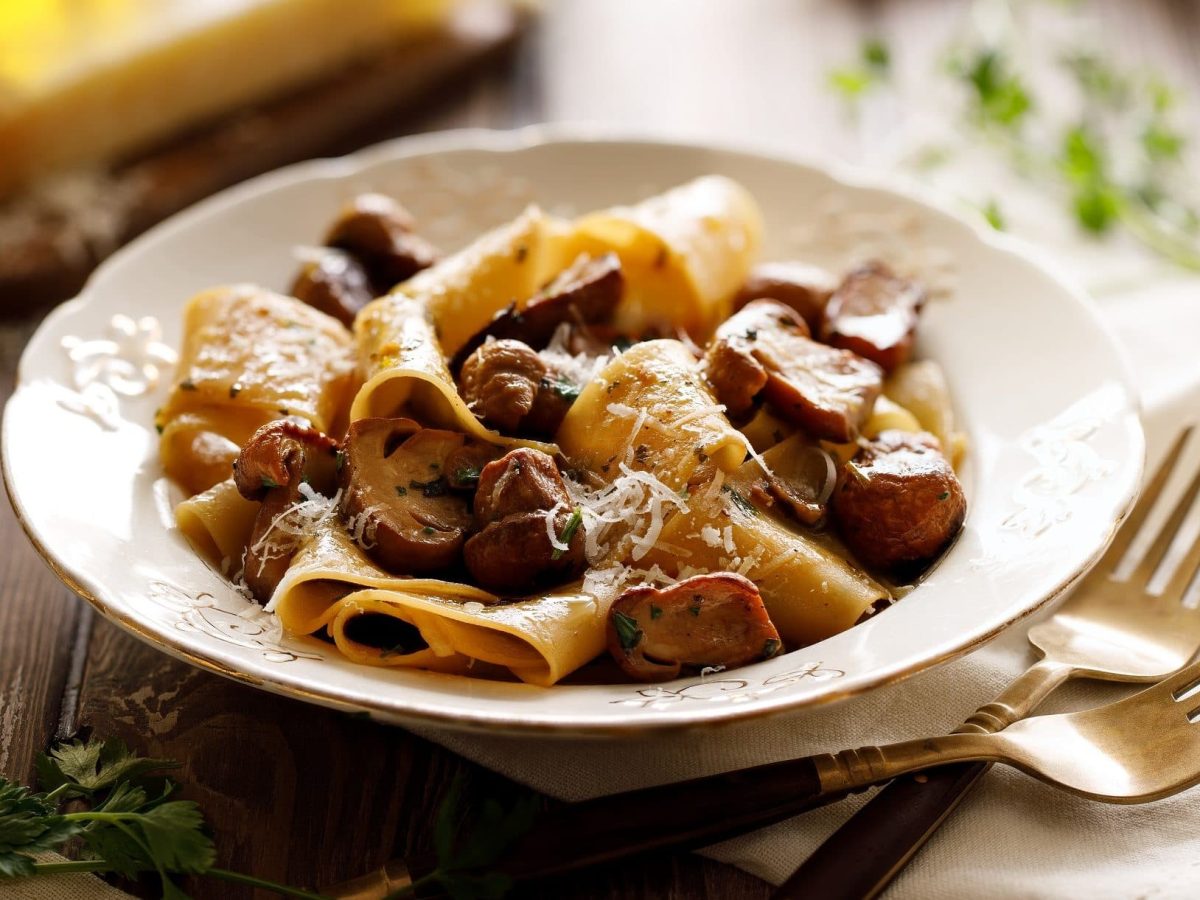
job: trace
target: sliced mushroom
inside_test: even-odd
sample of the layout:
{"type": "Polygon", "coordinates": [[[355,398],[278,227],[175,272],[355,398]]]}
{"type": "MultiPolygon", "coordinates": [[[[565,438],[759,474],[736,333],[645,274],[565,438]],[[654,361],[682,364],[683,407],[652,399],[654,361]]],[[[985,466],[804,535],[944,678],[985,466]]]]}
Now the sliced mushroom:
{"type": "Polygon", "coordinates": [[[889,373],[910,357],[919,313],[926,299],[925,291],[919,283],[898,276],[882,262],[874,261],[861,266],[850,273],[830,298],[820,333],[826,343],[849,350],[878,364],[889,373]]]}
{"type": "Polygon", "coordinates": [[[456,372],[469,356],[489,338],[518,340],[535,349],[545,348],[561,324],[591,325],[602,324],[611,319],[622,296],[624,281],[619,259],[615,254],[610,253],[600,257],[581,256],[519,310],[512,304],[500,312],[457,351],[451,362],[451,370],[456,372]]]}
{"type": "Polygon", "coordinates": [[[776,502],[801,523],[811,525],[818,524],[824,515],[827,503],[836,483],[837,467],[829,453],[798,435],[790,438],[770,449],[763,456],[771,473],[759,480],[772,502],[776,502]]]}
{"type": "Polygon", "coordinates": [[[243,579],[257,601],[265,604],[270,598],[303,540],[303,534],[293,527],[285,527],[284,520],[290,511],[306,500],[300,486],[306,483],[320,493],[332,494],[336,483],[338,445],[332,439],[310,427],[290,420],[278,420],[259,428],[241,451],[233,465],[235,485],[244,498],[261,502],[242,561],[243,579]]]}
{"type": "Polygon", "coordinates": [[[580,391],[572,379],[527,345],[512,338],[485,342],[464,362],[460,377],[460,391],[468,405],[483,422],[504,433],[548,437],[553,436],[580,391]]]}
{"type": "Polygon", "coordinates": [[[360,261],[372,279],[377,292],[382,293],[436,262],[438,254],[434,247],[414,232],[415,223],[411,214],[392,198],[376,193],[366,193],[358,196],[345,207],[325,238],[325,245],[348,251],[360,261]]]}
{"type": "Polygon", "coordinates": [[[832,517],[844,542],[863,563],[889,573],[914,576],[942,553],[959,531],[965,518],[966,503],[962,487],[933,434],[888,430],[864,445],[856,457],[845,465],[831,500],[832,517]]]}
{"type": "Polygon", "coordinates": [[[464,556],[469,571],[481,586],[500,592],[519,592],[555,581],[567,580],[579,574],[587,564],[584,555],[584,531],[580,514],[573,509],[565,484],[554,460],[546,454],[529,448],[518,448],[486,466],[481,474],[475,498],[475,520],[481,530],[467,541],[464,556]]]}
{"type": "Polygon", "coordinates": [[[364,268],[355,258],[339,250],[329,248],[321,251],[317,257],[305,263],[290,288],[291,295],[309,305],[337,319],[348,327],[352,326],[357,312],[375,297],[374,289],[364,268]]]}
{"type": "Polygon", "coordinates": [[[706,372],[717,396],[735,420],[748,417],[758,396],[769,402],[779,415],[797,424],[813,438],[843,443],[853,440],[869,414],[882,385],[882,372],[876,365],[848,351],[830,347],[811,340],[805,321],[791,308],[775,300],[760,299],[752,301],[721,325],[706,355],[706,372]]]}
{"type": "Polygon", "coordinates": [[[365,551],[383,568],[399,574],[425,574],[444,570],[457,562],[471,521],[466,498],[449,491],[445,471],[446,461],[468,441],[463,434],[426,428],[409,419],[366,418],[352,422],[345,441],[345,463],[341,473],[343,492],[341,511],[365,551]]]}
{"type": "Polygon", "coordinates": [[[766,298],[777,300],[789,306],[803,318],[812,333],[818,333],[822,325],[826,306],[838,283],[837,277],[823,268],[801,262],[774,262],[760,264],[753,269],[734,300],[734,309],[740,309],[752,300],[766,298]]]}
{"type": "Polygon", "coordinates": [[[607,644],[611,655],[626,674],[639,681],[663,681],[677,677],[683,669],[717,668],[730,669],[775,656],[783,646],[765,608],[757,588],[748,578],[732,573],[697,575],[661,589],[644,586],[627,591],[614,602],[608,615],[607,644]]]}

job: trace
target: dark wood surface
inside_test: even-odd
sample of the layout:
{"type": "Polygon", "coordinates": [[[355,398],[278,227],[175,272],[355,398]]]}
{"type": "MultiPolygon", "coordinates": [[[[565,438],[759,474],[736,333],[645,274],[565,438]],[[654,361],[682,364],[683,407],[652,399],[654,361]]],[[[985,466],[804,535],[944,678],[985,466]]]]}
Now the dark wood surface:
{"type": "MultiPolygon", "coordinates": [[[[496,777],[407,732],[267,694],[193,669],[126,635],[75,598],[40,561],[5,502],[0,516],[0,775],[31,779],[34,754],[55,740],[84,730],[120,737],[143,753],[180,759],[184,795],[199,802],[216,832],[220,865],[299,885],[325,884],[357,875],[396,855],[429,848],[434,810],[456,773],[466,774],[469,800],[492,791],[496,777]]],[[[841,3],[788,0],[569,0],[552,6],[510,64],[436,102],[426,114],[390,125],[392,134],[461,126],[513,127],[544,119],[600,120],[630,127],[731,139],[786,141],[798,152],[848,154],[855,141],[823,85],[823,71],[852,54],[862,34],[881,33],[924,47],[953,26],[964,5],[948,0],[841,3]]],[[[736,869],[687,854],[630,864],[546,887],[532,896],[567,898],[766,898],[770,886],[736,869]]],[[[1200,3],[1107,1],[1095,4],[1106,29],[1136,53],[1194,85],[1200,72],[1200,3]]],[[[0,393],[10,394],[17,358],[41,313],[0,322],[0,393]]],[[[195,898],[248,898],[253,892],[211,880],[188,885],[195,898]]]]}

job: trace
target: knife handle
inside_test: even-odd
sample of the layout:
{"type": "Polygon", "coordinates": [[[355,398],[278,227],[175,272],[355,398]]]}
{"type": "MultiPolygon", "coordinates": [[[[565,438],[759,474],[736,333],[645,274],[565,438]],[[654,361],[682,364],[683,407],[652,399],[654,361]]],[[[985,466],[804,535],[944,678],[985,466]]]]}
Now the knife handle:
{"type": "Polygon", "coordinates": [[[958,805],[981,776],[990,768],[990,764],[969,762],[940,767],[920,775],[900,777],[882,789],[814,852],[772,896],[772,900],[793,900],[817,898],[824,900],[867,900],[880,894],[958,805]]]}

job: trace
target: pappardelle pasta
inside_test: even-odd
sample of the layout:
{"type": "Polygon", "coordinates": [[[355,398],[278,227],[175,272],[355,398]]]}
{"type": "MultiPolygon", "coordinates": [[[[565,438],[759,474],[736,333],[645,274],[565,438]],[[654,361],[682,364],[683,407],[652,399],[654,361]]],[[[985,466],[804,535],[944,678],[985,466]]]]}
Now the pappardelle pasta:
{"type": "Polygon", "coordinates": [[[708,175],[638,204],[563,220],[536,208],[441,259],[400,204],[379,194],[359,197],[345,209],[284,295],[244,284],[205,291],[187,304],[179,377],[157,418],[163,467],[189,496],[176,509],[177,524],[192,546],[293,633],[328,641],[353,662],[553,685],[564,679],[653,681],[754,663],[842,632],[894,602],[945,551],[963,524],[966,500],[953,468],[964,451],[943,374],[935,362],[911,358],[925,293],[918,281],[873,260],[840,277],[799,261],[758,263],[763,225],[753,197],[729,178],[708,175]]]}

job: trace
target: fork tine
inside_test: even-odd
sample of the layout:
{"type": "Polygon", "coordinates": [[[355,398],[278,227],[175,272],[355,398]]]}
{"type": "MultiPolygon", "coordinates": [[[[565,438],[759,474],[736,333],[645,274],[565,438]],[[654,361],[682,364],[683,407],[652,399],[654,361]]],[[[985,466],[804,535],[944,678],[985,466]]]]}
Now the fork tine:
{"type": "Polygon", "coordinates": [[[1129,578],[1131,584],[1149,582],[1163,561],[1200,491],[1200,472],[1199,470],[1172,511],[1169,519],[1164,525],[1129,578]]]}
{"type": "Polygon", "coordinates": [[[1163,589],[1162,594],[1163,599],[1170,602],[1182,602],[1200,567],[1200,536],[1198,536],[1175,568],[1163,589]]]}
{"type": "Polygon", "coordinates": [[[1145,523],[1147,517],[1161,494],[1181,455],[1183,449],[1194,429],[1195,425],[1187,425],[1180,433],[1161,461],[1150,483],[1146,486],[1126,521],[1119,529],[1109,548],[1095,569],[1098,571],[1111,571],[1117,568],[1145,523]]]}

